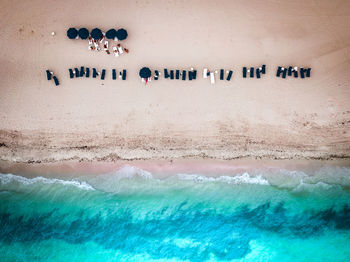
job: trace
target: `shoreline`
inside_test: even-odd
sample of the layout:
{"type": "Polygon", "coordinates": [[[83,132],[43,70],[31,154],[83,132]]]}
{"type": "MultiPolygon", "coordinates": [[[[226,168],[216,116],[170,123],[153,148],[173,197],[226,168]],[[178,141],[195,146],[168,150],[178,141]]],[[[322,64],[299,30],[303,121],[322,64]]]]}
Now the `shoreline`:
{"type": "Polygon", "coordinates": [[[30,176],[46,175],[50,176],[61,175],[97,175],[115,172],[126,166],[132,167],[146,171],[158,176],[167,176],[184,173],[189,174],[199,174],[209,176],[234,175],[255,170],[269,170],[282,169],[304,171],[312,171],[327,166],[350,167],[350,159],[318,160],[283,160],[261,159],[244,158],[232,160],[213,160],[193,158],[192,159],[170,160],[138,160],[126,161],[120,160],[113,162],[108,162],[102,161],[98,162],[90,161],[88,162],[66,161],[51,163],[17,163],[9,161],[0,161],[0,173],[9,173],[30,176]]]}

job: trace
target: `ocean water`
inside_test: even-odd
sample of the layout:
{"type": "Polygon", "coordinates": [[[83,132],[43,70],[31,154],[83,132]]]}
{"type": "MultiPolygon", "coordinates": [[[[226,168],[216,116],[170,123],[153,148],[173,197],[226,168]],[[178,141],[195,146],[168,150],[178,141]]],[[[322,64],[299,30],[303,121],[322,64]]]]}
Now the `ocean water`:
{"type": "Polygon", "coordinates": [[[341,167],[323,167],[308,173],[295,170],[256,170],[231,176],[222,174],[217,177],[210,177],[197,174],[179,174],[169,177],[159,178],[146,171],[130,166],[126,166],[116,172],[97,176],[83,176],[41,177],[27,178],[13,174],[0,174],[0,261],[350,261],[350,169],[341,167]]]}

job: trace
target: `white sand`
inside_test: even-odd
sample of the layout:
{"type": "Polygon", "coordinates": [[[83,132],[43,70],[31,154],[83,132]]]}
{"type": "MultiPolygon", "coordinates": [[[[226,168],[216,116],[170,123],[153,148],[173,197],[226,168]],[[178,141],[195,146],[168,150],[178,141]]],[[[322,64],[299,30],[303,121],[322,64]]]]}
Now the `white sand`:
{"type": "Polygon", "coordinates": [[[211,1],[72,1],[36,0],[32,1],[2,0],[0,4],[0,31],[2,38],[0,77],[0,159],[15,161],[51,161],[73,159],[109,160],[132,159],[186,158],[191,156],[227,159],[247,156],[269,158],[317,158],[350,157],[350,70],[350,1],[282,1],[211,1]],[[131,52],[118,58],[108,54],[88,51],[87,41],[67,39],[66,31],[70,26],[105,29],[123,27],[129,31],[129,38],[123,42],[131,52]],[[166,80],[152,81],[146,88],[140,82],[138,71],[143,65],[154,69],[195,67],[198,71],[198,79],[194,81],[166,80]],[[128,69],[127,81],[113,81],[109,70],[104,81],[90,78],[69,79],[68,68],[82,66],[128,69]],[[275,71],[278,65],[290,65],[312,67],[311,79],[275,78],[275,71]],[[210,79],[202,79],[201,70],[205,67],[212,69],[231,68],[236,71],[231,82],[217,80],[215,86],[210,85],[210,79]],[[267,74],[260,79],[242,79],[241,66],[258,66],[267,64],[267,74]],[[46,80],[45,70],[48,68],[54,71],[62,84],[57,88],[46,80]]]}

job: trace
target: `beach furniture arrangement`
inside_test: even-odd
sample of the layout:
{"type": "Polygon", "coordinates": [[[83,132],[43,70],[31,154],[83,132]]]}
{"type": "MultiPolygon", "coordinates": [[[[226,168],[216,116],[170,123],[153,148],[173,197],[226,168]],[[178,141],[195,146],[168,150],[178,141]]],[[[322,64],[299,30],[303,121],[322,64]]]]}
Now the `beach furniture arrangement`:
{"type": "MultiPolygon", "coordinates": [[[[77,67],[73,70],[72,68],[68,69],[69,73],[69,76],[71,79],[77,77],[82,77],[85,75],[86,79],[90,77],[90,68],[88,67],[81,66],[80,69],[80,71],[77,67]]],[[[92,68],[92,77],[95,78],[100,75],[101,80],[105,80],[106,78],[107,70],[102,68],[101,73],[95,68],[92,68]]],[[[124,69],[119,72],[119,78],[123,79],[121,80],[126,80],[127,75],[127,71],[128,70],[124,69]]],[[[117,80],[117,71],[116,69],[112,69],[112,78],[113,80],[117,80]]]]}
{"type": "Polygon", "coordinates": [[[46,72],[46,77],[48,81],[53,80],[56,86],[60,85],[59,84],[59,81],[57,77],[55,76],[53,72],[47,69],[45,72],[46,72]]]}
{"type": "MultiPolygon", "coordinates": [[[[87,28],[81,28],[78,30],[72,27],[67,30],[67,37],[70,39],[84,39],[82,40],[88,39],[88,50],[95,51],[99,51],[104,50],[108,55],[111,54],[109,47],[109,40],[114,40],[115,42],[124,40],[127,38],[128,34],[126,30],[122,28],[117,30],[115,29],[111,29],[104,33],[101,29],[97,28],[92,29],[90,33],[87,28]]],[[[120,55],[125,53],[129,53],[129,49],[125,48],[119,43],[113,47],[113,52],[116,58],[120,55]]]]}
{"type": "Polygon", "coordinates": [[[309,77],[311,76],[311,68],[306,68],[300,67],[298,72],[298,67],[296,66],[290,66],[286,67],[278,66],[276,73],[276,77],[281,77],[285,79],[288,76],[294,76],[294,78],[298,78],[300,74],[301,79],[302,78],[309,77]]]}
{"type": "Polygon", "coordinates": [[[139,72],[139,76],[141,77],[141,81],[146,84],[150,81],[151,81],[152,72],[151,71],[148,67],[145,67],[141,68],[139,72]]]}
{"type": "Polygon", "coordinates": [[[250,68],[244,67],[242,69],[242,74],[243,78],[247,78],[248,74],[250,78],[254,78],[255,75],[259,80],[263,74],[266,74],[266,66],[265,64],[257,68],[251,67],[250,68]]]}

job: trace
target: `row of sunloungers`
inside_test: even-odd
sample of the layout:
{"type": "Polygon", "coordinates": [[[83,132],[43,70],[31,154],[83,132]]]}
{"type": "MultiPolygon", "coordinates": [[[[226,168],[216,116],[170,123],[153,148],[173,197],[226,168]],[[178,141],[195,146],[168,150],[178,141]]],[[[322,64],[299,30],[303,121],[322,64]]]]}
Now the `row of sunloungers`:
{"type": "Polygon", "coordinates": [[[247,78],[248,74],[250,78],[254,78],[254,74],[259,80],[259,77],[260,79],[262,74],[266,74],[266,65],[262,65],[261,67],[257,68],[251,67],[248,69],[247,67],[243,67],[243,68],[242,72],[243,78],[247,78]]]}
{"type": "Polygon", "coordinates": [[[300,67],[298,73],[298,67],[294,67],[290,66],[287,68],[280,66],[279,65],[276,74],[277,78],[278,77],[282,76],[282,78],[286,78],[288,74],[288,76],[292,76],[292,73],[296,79],[297,78],[299,77],[299,72],[301,78],[310,77],[311,75],[311,68],[306,68],[300,67]]]}
{"type": "MultiPolygon", "coordinates": [[[[92,68],[92,70],[91,71],[89,67],[80,66],[80,70],[77,68],[72,69],[71,67],[69,70],[69,74],[71,79],[74,78],[84,77],[89,78],[91,73],[92,77],[93,78],[97,78],[97,76],[100,76],[100,80],[104,80],[106,76],[106,69],[102,69],[100,73],[96,68],[92,68]]],[[[119,71],[119,78],[123,79],[121,80],[126,80],[126,77],[127,73],[126,69],[121,70],[123,71],[119,71]]],[[[117,71],[116,69],[112,69],[112,79],[115,80],[117,79],[117,71]]]]}
{"type": "Polygon", "coordinates": [[[59,84],[58,78],[56,77],[52,71],[48,70],[46,70],[47,80],[52,80],[52,78],[56,86],[60,85],[59,84]]]}
{"type": "Polygon", "coordinates": [[[207,78],[210,77],[211,84],[215,84],[215,74],[219,74],[220,80],[224,80],[229,81],[231,80],[233,74],[233,70],[226,70],[222,69],[213,71],[215,72],[210,72],[210,70],[206,68],[204,68],[203,71],[203,78],[207,78]],[[225,78],[225,74],[226,72],[226,76],[225,78]]]}

